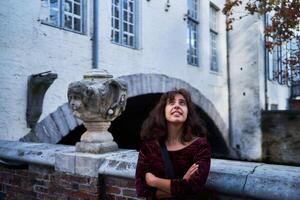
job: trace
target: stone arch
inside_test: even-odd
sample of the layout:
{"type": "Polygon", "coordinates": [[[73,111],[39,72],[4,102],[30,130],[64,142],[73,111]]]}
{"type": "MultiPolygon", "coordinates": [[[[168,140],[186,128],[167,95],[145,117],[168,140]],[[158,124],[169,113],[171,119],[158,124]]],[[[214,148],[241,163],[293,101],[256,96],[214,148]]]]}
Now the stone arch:
{"type": "MultiPolygon", "coordinates": [[[[179,79],[160,74],[131,74],[133,75],[120,76],[119,79],[127,83],[128,89],[129,104],[131,99],[145,98],[137,100],[143,104],[148,97],[142,97],[146,95],[150,95],[158,100],[161,94],[176,88],[184,88],[190,92],[194,103],[199,108],[201,108],[201,112],[208,116],[210,125],[217,128],[217,135],[213,135],[211,143],[213,148],[213,155],[219,157],[227,157],[231,153],[223,137],[227,132],[227,128],[224,122],[212,103],[198,90],[186,82],[179,79]]],[[[67,103],[65,103],[57,108],[57,110],[51,113],[38,123],[36,125],[27,135],[20,139],[20,141],[29,142],[39,142],[57,144],[55,143],[68,144],[74,144],[80,140],[80,135],[86,131],[81,120],[75,118],[67,103]]],[[[130,108],[134,110],[134,107],[130,108]]]]}
{"type": "Polygon", "coordinates": [[[64,103],[64,104],[60,106],[53,112],[48,115],[34,126],[30,131],[30,132],[20,139],[19,141],[26,142],[35,142],[48,143],[55,144],[60,142],[64,137],[68,137],[70,133],[74,132],[72,141],[73,140],[79,140],[81,135],[80,132],[84,132],[85,128],[82,125],[82,121],[75,117],[72,112],[68,105],[68,103],[64,103]],[[75,139],[74,138],[74,134],[77,134],[75,139]]]}
{"type": "Polygon", "coordinates": [[[219,113],[214,106],[212,102],[203,95],[200,91],[193,87],[188,83],[182,80],[177,78],[171,77],[161,74],[131,74],[133,75],[128,75],[117,77],[127,83],[128,91],[128,98],[132,97],[146,94],[155,93],[163,93],[174,89],[175,88],[184,88],[191,93],[192,99],[196,106],[202,108],[205,113],[212,119],[216,126],[223,135],[227,135],[228,128],[219,113]]]}

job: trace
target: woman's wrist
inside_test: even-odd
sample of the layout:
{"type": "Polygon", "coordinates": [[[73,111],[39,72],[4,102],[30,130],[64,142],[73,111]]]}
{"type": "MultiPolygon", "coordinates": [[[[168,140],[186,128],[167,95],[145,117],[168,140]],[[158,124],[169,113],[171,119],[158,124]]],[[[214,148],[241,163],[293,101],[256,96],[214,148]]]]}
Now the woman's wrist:
{"type": "Polygon", "coordinates": [[[151,186],[152,187],[156,187],[157,185],[158,177],[157,177],[151,173],[149,172],[147,173],[146,174],[146,181],[147,185],[151,186]]]}
{"type": "Polygon", "coordinates": [[[151,186],[153,187],[157,187],[157,183],[159,179],[158,177],[154,176],[153,175],[151,182],[151,186]]]}

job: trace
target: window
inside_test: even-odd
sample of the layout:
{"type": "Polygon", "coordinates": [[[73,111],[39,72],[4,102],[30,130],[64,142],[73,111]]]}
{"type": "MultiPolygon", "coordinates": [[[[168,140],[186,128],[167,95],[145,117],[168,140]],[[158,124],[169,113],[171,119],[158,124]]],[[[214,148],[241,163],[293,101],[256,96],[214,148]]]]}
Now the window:
{"type": "Polygon", "coordinates": [[[197,66],[199,65],[198,54],[198,27],[199,23],[198,18],[198,0],[188,0],[188,4],[187,23],[187,43],[188,47],[187,52],[187,60],[188,64],[194,65],[197,66]]]}
{"type": "MultiPolygon", "coordinates": [[[[296,53],[299,48],[297,44],[297,40],[293,38],[288,41],[284,42],[280,40],[276,40],[277,44],[272,47],[274,48],[270,51],[269,49],[265,49],[266,60],[265,63],[267,68],[267,72],[268,80],[272,81],[276,81],[280,84],[290,86],[300,80],[300,65],[295,64],[298,62],[296,53]]],[[[265,15],[265,27],[272,23],[272,15],[265,15]]],[[[265,40],[269,42],[274,42],[274,39],[270,37],[265,37],[265,40]]]]}
{"type": "Polygon", "coordinates": [[[136,18],[137,13],[136,9],[137,5],[136,4],[137,0],[112,0],[112,10],[111,27],[112,25],[111,36],[112,42],[115,43],[125,46],[133,48],[137,48],[137,42],[136,31],[137,33],[136,18]]]}
{"type": "Polygon", "coordinates": [[[42,19],[41,19],[43,23],[59,27],[76,32],[83,33],[84,31],[84,19],[83,14],[84,0],[41,0],[42,2],[42,9],[43,15],[42,19]]]}
{"type": "Polygon", "coordinates": [[[218,9],[215,7],[211,5],[210,8],[210,69],[213,71],[217,72],[219,71],[218,60],[217,48],[218,30],[217,25],[218,13],[218,9]]]}

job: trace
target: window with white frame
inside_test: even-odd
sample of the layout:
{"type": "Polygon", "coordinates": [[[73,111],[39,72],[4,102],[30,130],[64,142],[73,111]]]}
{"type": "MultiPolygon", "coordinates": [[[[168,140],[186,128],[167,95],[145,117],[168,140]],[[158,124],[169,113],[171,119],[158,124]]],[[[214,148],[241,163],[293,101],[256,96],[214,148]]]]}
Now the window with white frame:
{"type": "Polygon", "coordinates": [[[137,48],[137,21],[136,17],[137,13],[137,0],[112,0],[112,9],[111,28],[112,26],[111,35],[111,39],[113,43],[116,43],[124,46],[133,48],[137,48]]]}
{"type": "Polygon", "coordinates": [[[43,23],[59,27],[65,29],[70,30],[75,32],[84,33],[84,8],[85,0],[41,0],[42,2],[42,14],[41,18],[42,22],[43,23]]]}
{"type": "Polygon", "coordinates": [[[218,32],[218,23],[217,25],[218,19],[218,10],[215,6],[211,5],[210,6],[210,69],[213,71],[217,72],[219,71],[218,60],[217,46],[218,32]]]}
{"type": "Polygon", "coordinates": [[[198,0],[188,0],[188,4],[187,23],[187,46],[188,44],[187,53],[187,60],[188,64],[194,65],[197,66],[199,65],[198,52],[199,51],[198,48],[199,44],[198,43],[198,28],[199,24],[198,17],[198,0]]]}

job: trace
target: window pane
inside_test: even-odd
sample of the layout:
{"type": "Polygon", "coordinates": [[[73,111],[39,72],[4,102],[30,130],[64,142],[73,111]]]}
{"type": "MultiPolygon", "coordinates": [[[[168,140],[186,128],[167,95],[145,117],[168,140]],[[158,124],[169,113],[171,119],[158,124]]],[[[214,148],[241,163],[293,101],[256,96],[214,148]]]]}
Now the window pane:
{"type": "Polygon", "coordinates": [[[129,25],[129,32],[132,33],[133,33],[133,25],[129,25]]]}
{"type": "Polygon", "coordinates": [[[81,31],[81,20],[77,18],[74,18],[74,30],[79,31],[81,31]]]}
{"type": "Polygon", "coordinates": [[[119,29],[119,20],[117,19],[115,19],[115,28],[118,29],[119,29]]]}
{"type": "Polygon", "coordinates": [[[119,43],[119,32],[116,31],[114,35],[114,41],[118,43],[119,43]]]}
{"type": "Polygon", "coordinates": [[[57,8],[58,10],[58,0],[50,0],[50,7],[53,8],[57,8]]]}
{"type": "Polygon", "coordinates": [[[124,34],[123,35],[123,42],[126,46],[128,43],[128,35],[124,34]]]}
{"type": "Polygon", "coordinates": [[[129,9],[132,13],[133,11],[133,2],[129,2],[129,9]]]}
{"type": "Polygon", "coordinates": [[[64,9],[67,13],[68,12],[72,13],[73,9],[72,8],[72,2],[68,0],[65,0],[64,9]]]}
{"type": "Polygon", "coordinates": [[[114,15],[116,18],[119,18],[119,8],[117,7],[116,6],[114,12],[115,10],[114,15]]]}
{"type": "Polygon", "coordinates": [[[199,0],[188,0],[188,11],[189,17],[193,18],[193,19],[197,20],[197,9],[198,3],[197,1],[199,0]]]}
{"type": "Polygon", "coordinates": [[[80,15],[78,16],[82,15],[80,13],[80,5],[78,4],[74,4],[74,14],[76,15],[80,15]]]}
{"type": "Polygon", "coordinates": [[[211,48],[210,53],[211,70],[213,71],[217,71],[215,72],[219,71],[218,67],[217,56],[217,44],[216,42],[217,38],[217,34],[211,31],[210,36],[210,44],[211,42],[210,47],[211,45],[210,50],[211,48]]]}
{"type": "Polygon", "coordinates": [[[131,12],[129,15],[129,22],[132,23],[133,23],[133,14],[131,12]]]}
{"type": "Polygon", "coordinates": [[[54,10],[50,10],[50,24],[57,26],[59,25],[59,21],[57,20],[59,20],[58,11],[54,10]]]}
{"type": "Polygon", "coordinates": [[[76,2],[80,3],[80,0],[73,0],[76,2]]]}
{"type": "Polygon", "coordinates": [[[126,11],[128,8],[128,1],[127,0],[123,0],[123,7],[126,11]]]}
{"type": "Polygon", "coordinates": [[[49,1],[47,0],[41,0],[41,6],[43,7],[47,7],[48,9],[49,5],[49,1]]]}
{"type": "Polygon", "coordinates": [[[132,46],[133,46],[133,36],[130,36],[129,45],[132,46]]]}
{"type": "Polygon", "coordinates": [[[69,28],[67,29],[72,29],[72,17],[67,15],[65,15],[64,20],[65,20],[64,27],[69,28]]]}
{"type": "Polygon", "coordinates": [[[188,20],[187,31],[187,41],[188,49],[187,53],[188,53],[187,57],[188,63],[194,65],[198,65],[198,57],[197,59],[198,53],[198,30],[197,28],[198,24],[197,24],[193,21],[192,20],[188,20]]]}
{"type": "Polygon", "coordinates": [[[128,21],[127,14],[127,12],[125,10],[123,14],[123,19],[124,21],[128,21]]]}
{"type": "Polygon", "coordinates": [[[217,31],[217,12],[218,12],[216,8],[212,6],[210,6],[210,29],[215,30],[213,31],[217,31]]]}

